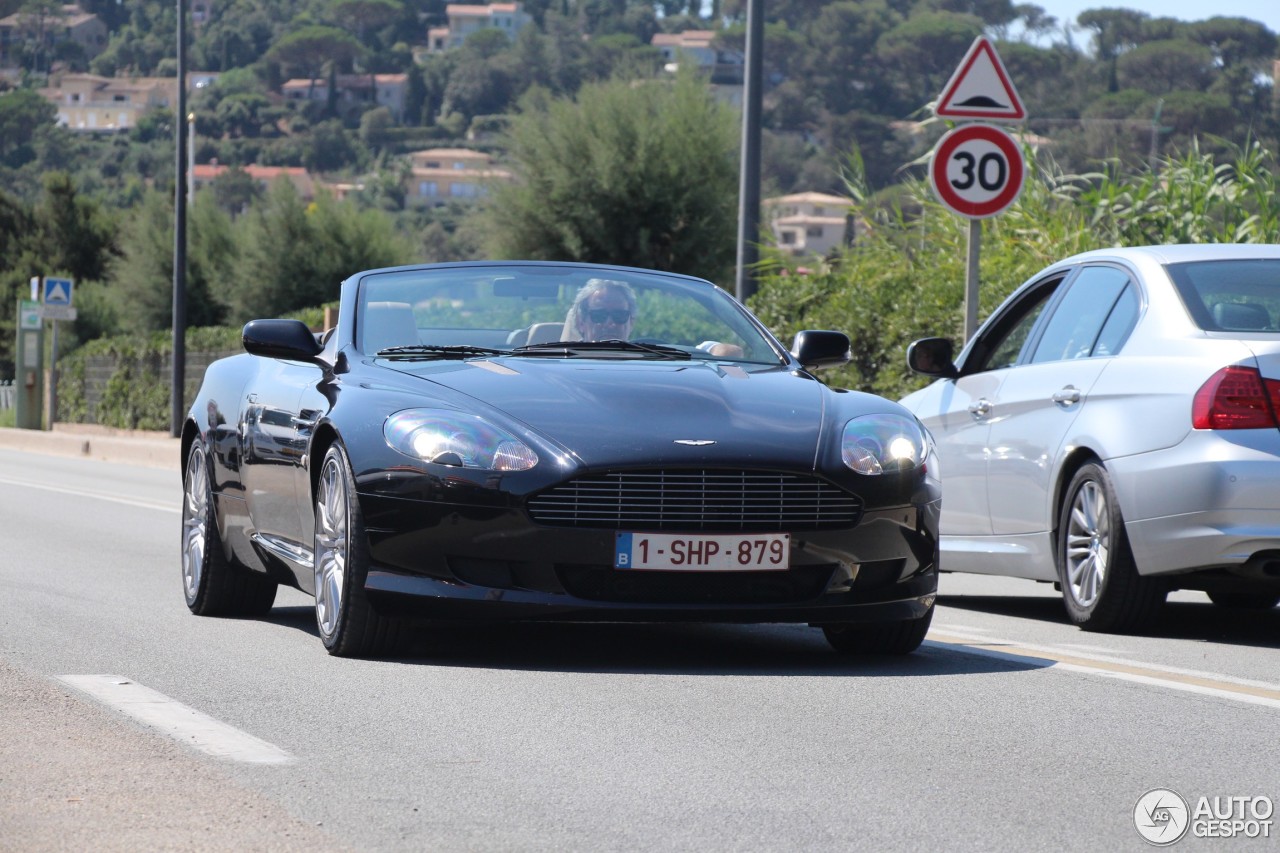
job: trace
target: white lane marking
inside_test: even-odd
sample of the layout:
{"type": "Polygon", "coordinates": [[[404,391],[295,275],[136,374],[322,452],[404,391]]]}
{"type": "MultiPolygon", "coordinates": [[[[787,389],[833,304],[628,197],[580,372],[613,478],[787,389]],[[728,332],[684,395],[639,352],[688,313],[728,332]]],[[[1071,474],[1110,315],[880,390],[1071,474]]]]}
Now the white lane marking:
{"type": "Polygon", "coordinates": [[[217,720],[158,692],[123,677],[112,675],[61,675],[59,680],[87,694],[102,703],[164,733],[177,740],[217,758],[253,764],[285,764],[294,760],[290,753],[270,743],[217,720]]]}
{"type": "Polygon", "coordinates": [[[1099,657],[1065,653],[1047,647],[992,641],[988,638],[948,638],[945,633],[933,634],[927,644],[934,648],[960,649],[963,653],[1017,663],[1035,662],[1045,669],[1055,669],[1120,680],[1151,686],[1262,706],[1280,710],[1280,686],[1222,675],[1118,660],[1104,660],[1099,657]]]}
{"type": "Polygon", "coordinates": [[[49,485],[44,483],[0,477],[0,483],[28,488],[33,488],[57,493],[96,498],[127,505],[175,513],[181,513],[181,505],[165,504],[125,497],[115,493],[84,489],[75,489],[49,485]]]}

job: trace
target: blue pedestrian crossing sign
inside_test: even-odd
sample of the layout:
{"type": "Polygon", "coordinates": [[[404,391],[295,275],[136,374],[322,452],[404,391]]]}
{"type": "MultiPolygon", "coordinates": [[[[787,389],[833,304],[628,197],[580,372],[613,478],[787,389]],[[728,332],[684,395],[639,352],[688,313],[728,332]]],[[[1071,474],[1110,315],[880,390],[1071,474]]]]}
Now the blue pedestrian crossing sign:
{"type": "Polygon", "coordinates": [[[43,301],[45,305],[68,306],[72,305],[72,298],[74,282],[70,279],[62,278],[44,277],[43,301]]]}

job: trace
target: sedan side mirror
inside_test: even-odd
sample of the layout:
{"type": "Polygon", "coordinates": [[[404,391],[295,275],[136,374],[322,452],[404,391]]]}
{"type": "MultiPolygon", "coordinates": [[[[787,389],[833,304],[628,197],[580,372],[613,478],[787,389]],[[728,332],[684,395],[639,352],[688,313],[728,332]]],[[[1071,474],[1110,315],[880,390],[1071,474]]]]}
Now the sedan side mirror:
{"type": "Polygon", "coordinates": [[[298,320],[275,319],[252,320],[244,326],[242,332],[242,343],[247,353],[268,357],[309,362],[314,360],[323,349],[306,324],[298,320]]]}
{"type": "Polygon", "coordinates": [[[914,341],[907,347],[907,365],[913,372],[927,376],[943,378],[956,378],[960,374],[953,361],[953,343],[945,338],[934,337],[914,341]]]}
{"type": "Polygon", "coordinates": [[[836,331],[827,331],[805,330],[797,333],[791,349],[792,356],[808,370],[844,365],[851,360],[850,340],[846,334],[836,331]]]}

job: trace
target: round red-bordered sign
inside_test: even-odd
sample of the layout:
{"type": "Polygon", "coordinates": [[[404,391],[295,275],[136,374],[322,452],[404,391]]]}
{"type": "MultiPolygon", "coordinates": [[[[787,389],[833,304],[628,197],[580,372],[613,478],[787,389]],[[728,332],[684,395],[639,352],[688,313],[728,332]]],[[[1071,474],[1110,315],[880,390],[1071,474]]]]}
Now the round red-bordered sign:
{"type": "Polygon", "coordinates": [[[990,217],[1003,211],[1016,199],[1022,188],[1025,171],[1020,148],[1012,136],[1000,128],[983,124],[969,124],[952,129],[940,139],[930,163],[929,172],[931,183],[938,198],[951,210],[965,217],[976,219],[990,217]]]}

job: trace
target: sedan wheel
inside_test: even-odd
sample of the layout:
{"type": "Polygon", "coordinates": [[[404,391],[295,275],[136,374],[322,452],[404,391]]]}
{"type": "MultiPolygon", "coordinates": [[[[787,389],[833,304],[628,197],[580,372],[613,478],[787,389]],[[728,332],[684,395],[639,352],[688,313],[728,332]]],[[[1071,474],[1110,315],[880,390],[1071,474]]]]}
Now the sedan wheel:
{"type": "Polygon", "coordinates": [[[225,555],[217,525],[216,507],[212,493],[208,457],[203,441],[197,438],[192,445],[184,472],[184,494],[182,528],[182,575],[185,599],[190,610],[199,615],[221,615],[240,616],[261,615],[271,610],[278,586],[265,575],[234,565],[225,555]]]}
{"type": "Polygon", "coordinates": [[[364,588],[369,562],[367,539],[349,462],[342,446],[335,443],[326,454],[320,472],[315,505],[314,567],[316,620],[322,641],[330,653],[337,656],[360,656],[390,651],[400,642],[400,622],[377,614],[368,602],[364,588]]]}
{"type": "Polygon", "coordinates": [[[1127,633],[1146,627],[1156,616],[1166,596],[1166,588],[1160,580],[1141,576],[1137,572],[1113,486],[1105,468],[1091,462],[1081,467],[1070,482],[1061,514],[1058,532],[1057,563],[1064,601],[1069,617],[1084,630],[1104,632],[1127,633]]]}

